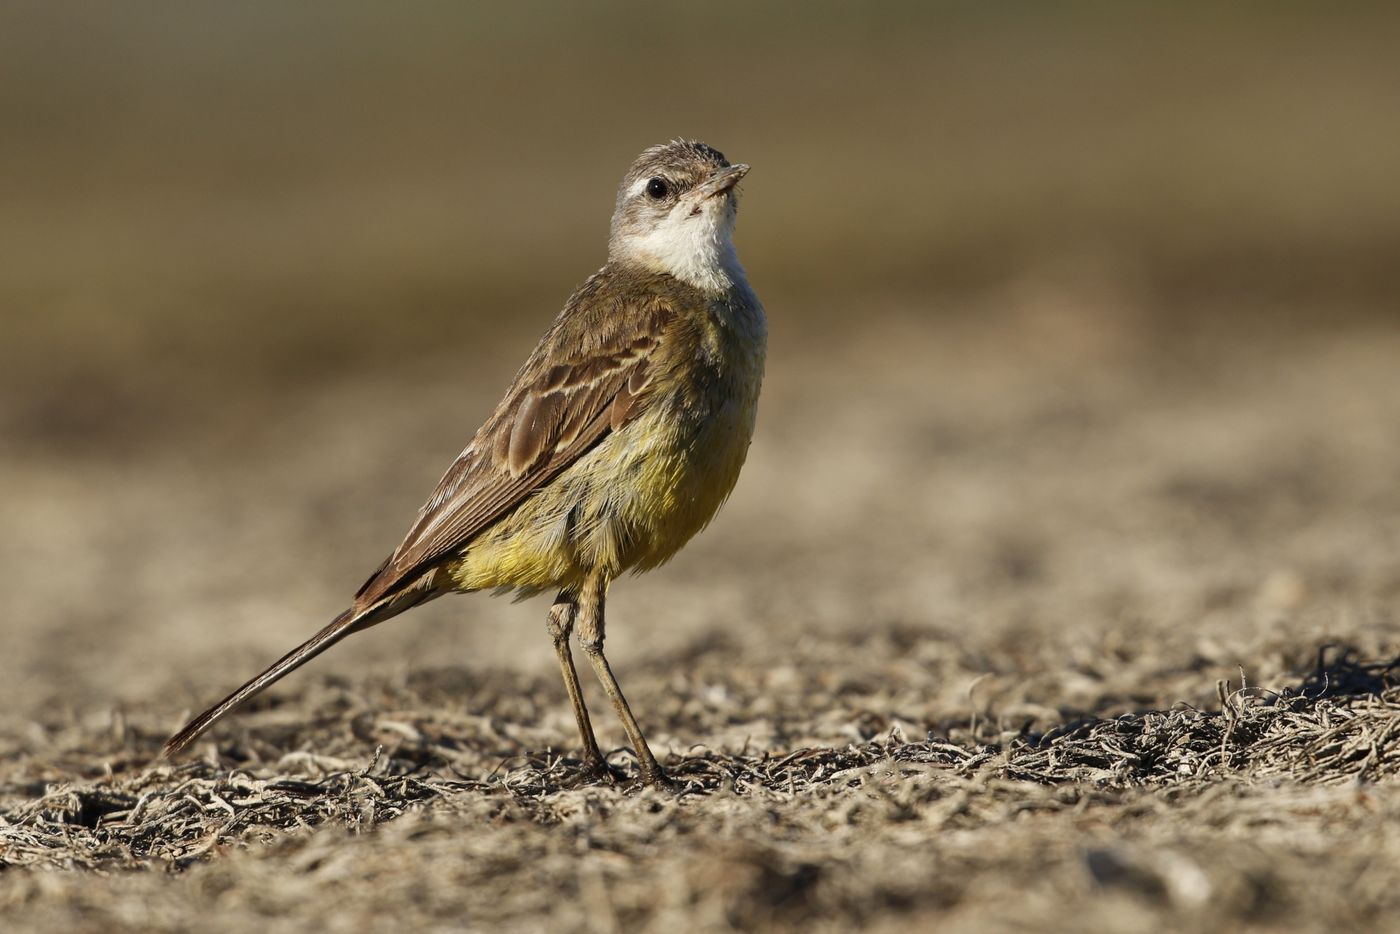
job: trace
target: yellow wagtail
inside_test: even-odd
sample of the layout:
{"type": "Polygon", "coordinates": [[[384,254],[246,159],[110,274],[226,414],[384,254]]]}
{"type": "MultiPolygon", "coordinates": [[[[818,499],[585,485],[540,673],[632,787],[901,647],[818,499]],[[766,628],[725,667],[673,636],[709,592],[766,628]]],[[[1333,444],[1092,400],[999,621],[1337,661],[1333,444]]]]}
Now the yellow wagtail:
{"type": "Polygon", "coordinates": [[[711,520],[736,483],[752,434],[765,357],[767,320],[737,258],[732,239],[737,207],[736,185],[749,169],[701,142],[679,140],[645,150],[628,170],[617,195],[606,264],[576,291],[519,372],[504,398],[438,484],[400,545],[357,593],[351,606],[318,633],[177,732],[164,746],[167,756],[183,748],[224,715],[343,638],[444,593],[494,589],[528,595],[558,589],[546,620],[581,736],[586,771],[597,778],[610,774],[590,724],[567,639],[574,629],[635,750],[643,783],[666,783],[603,653],[605,598],[610,582],[624,570],[643,571],[662,565],[711,520]]]}

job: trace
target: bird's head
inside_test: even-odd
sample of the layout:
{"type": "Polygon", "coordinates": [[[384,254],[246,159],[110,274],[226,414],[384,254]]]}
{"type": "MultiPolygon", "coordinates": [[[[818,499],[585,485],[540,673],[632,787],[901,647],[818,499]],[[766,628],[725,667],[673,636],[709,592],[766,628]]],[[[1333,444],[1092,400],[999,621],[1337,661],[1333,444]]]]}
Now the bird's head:
{"type": "Polygon", "coordinates": [[[644,150],[631,166],[620,187],[611,226],[609,261],[666,273],[707,291],[724,291],[742,275],[732,242],[737,206],[736,186],[750,168],[743,164],[731,165],[719,151],[699,141],[678,140],[644,150]]]}

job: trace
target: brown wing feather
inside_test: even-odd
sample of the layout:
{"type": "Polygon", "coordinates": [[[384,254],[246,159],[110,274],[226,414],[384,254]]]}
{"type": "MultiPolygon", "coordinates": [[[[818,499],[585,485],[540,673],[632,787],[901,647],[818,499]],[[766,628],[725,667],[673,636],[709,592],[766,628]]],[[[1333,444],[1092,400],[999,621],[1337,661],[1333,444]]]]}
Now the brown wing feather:
{"type": "Polygon", "coordinates": [[[654,294],[625,293],[606,298],[591,280],[576,294],[519,373],[500,405],[442,478],[401,545],[357,593],[356,606],[370,606],[417,579],[434,564],[459,550],[574,462],[609,432],[618,430],[644,408],[651,358],[673,316],[669,305],[654,294]]]}

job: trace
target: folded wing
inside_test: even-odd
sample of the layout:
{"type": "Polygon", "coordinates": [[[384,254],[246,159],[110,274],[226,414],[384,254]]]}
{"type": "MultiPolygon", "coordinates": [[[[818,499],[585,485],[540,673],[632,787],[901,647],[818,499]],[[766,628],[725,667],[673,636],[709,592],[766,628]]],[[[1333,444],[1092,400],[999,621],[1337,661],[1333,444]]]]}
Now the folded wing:
{"type": "Polygon", "coordinates": [[[356,608],[366,609],[391,597],[442,560],[455,554],[582,456],[610,432],[619,429],[646,408],[656,352],[672,316],[669,307],[657,298],[606,313],[601,298],[584,287],[537,347],[496,410],[442,478],[401,544],[356,595],[356,608]]]}

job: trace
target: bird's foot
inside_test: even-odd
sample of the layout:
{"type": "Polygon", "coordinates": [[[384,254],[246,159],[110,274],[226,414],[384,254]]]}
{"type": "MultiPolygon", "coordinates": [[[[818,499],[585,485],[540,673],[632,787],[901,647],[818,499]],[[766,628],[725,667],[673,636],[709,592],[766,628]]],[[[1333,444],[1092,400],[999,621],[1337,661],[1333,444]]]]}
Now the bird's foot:
{"type": "Polygon", "coordinates": [[[616,785],[624,783],[627,779],[626,772],[610,764],[601,756],[586,756],[578,775],[578,785],[616,785]]]}
{"type": "Polygon", "coordinates": [[[685,789],[682,784],[672,779],[658,763],[654,761],[650,763],[643,763],[638,781],[640,786],[675,795],[679,794],[685,789]]]}

